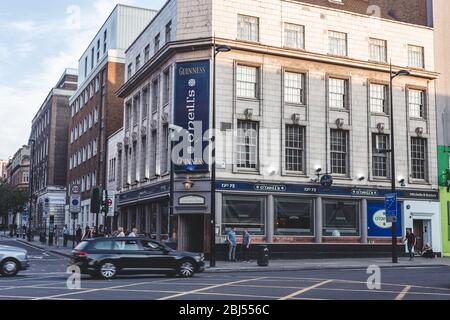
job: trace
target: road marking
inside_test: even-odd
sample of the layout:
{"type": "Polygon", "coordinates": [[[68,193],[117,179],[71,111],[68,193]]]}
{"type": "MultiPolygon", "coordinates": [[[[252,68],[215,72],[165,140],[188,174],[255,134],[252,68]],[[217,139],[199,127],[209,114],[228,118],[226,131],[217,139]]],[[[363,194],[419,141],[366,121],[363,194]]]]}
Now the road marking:
{"type": "Polygon", "coordinates": [[[281,301],[289,300],[290,299],[305,293],[327,284],[333,282],[333,280],[328,280],[321,282],[309,287],[303,289],[293,293],[289,295],[279,299],[281,301]]]}
{"type": "Polygon", "coordinates": [[[262,280],[260,279],[264,279],[267,277],[260,277],[256,278],[248,279],[237,281],[235,281],[227,283],[215,285],[203,288],[190,291],[170,296],[158,299],[160,301],[173,299],[176,298],[187,295],[194,294],[200,292],[206,291],[218,288],[246,282],[255,281],[262,280]]]}
{"type": "Polygon", "coordinates": [[[409,291],[411,290],[412,286],[408,285],[409,286],[406,286],[403,290],[395,299],[395,300],[399,301],[403,300],[409,291]]]}

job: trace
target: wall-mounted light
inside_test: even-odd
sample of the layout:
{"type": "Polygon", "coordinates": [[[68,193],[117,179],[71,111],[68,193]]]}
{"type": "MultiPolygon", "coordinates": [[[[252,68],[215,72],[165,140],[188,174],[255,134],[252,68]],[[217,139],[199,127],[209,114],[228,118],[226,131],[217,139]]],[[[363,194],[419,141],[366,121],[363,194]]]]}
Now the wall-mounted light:
{"type": "Polygon", "coordinates": [[[183,184],[185,191],[189,191],[193,188],[194,184],[194,182],[190,180],[189,176],[187,176],[185,182],[184,180],[183,184]]]}
{"type": "Polygon", "coordinates": [[[318,175],[319,174],[322,172],[322,168],[321,167],[317,167],[315,171],[318,175]]]}
{"type": "Polygon", "coordinates": [[[398,182],[400,183],[401,187],[405,187],[406,186],[405,181],[405,179],[404,178],[400,178],[398,182]]]}
{"type": "Polygon", "coordinates": [[[365,176],[361,175],[358,177],[358,181],[362,182],[363,181],[366,179],[365,176]]]}

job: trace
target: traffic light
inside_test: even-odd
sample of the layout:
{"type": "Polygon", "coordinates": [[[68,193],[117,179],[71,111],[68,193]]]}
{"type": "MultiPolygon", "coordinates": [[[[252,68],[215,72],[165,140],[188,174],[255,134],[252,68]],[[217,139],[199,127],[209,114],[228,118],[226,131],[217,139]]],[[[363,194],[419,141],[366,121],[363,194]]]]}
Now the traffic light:
{"type": "Polygon", "coordinates": [[[91,196],[91,212],[97,214],[101,212],[102,206],[102,192],[100,187],[95,187],[92,189],[91,196]]]}

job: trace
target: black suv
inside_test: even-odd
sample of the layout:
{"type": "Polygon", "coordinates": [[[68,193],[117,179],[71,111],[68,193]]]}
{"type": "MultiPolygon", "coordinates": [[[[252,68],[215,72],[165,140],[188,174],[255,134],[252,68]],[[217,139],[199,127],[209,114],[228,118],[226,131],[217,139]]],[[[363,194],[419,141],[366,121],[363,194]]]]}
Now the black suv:
{"type": "Polygon", "coordinates": [[[111,279],[121,273],[139,273],[151,271],[151,273],[164,273],[171,276],[179,275],[182,277],[191,277],[196,273],[203,272],[205,267],[204,258],[203,254],[198,254],[176,251],[158,242],[145,238],[99,238],[91,240],[83,241],[74,250],[70,261],[70,265],[79,267],[82,274],[88,274],[94,277],[100,277],[106,279],[111,279]]]}

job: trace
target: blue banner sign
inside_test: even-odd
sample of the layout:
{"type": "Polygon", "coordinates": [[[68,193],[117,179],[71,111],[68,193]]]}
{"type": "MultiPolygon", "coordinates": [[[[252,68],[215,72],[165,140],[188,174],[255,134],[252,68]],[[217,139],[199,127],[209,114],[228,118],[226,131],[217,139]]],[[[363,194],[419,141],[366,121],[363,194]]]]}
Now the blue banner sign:
{"type": "Polygon", "coordinates": [[[207,150],[208,144],[208,137],[205,137],[205,133],[210,129],[210,61],[208,60],[177,63],[175,74],[174,125],[178,127],[182,130],[176,134],[173,140],[174,144],[175,164],[174,162],[176,173],[197,172],[207,172],[209,169],[207,150]]]}
{"type": "Polygon", "coordinates": [[[386,215],[388,218],[397,216],[397,194],[390,193],[392,194],[386,194],[385,197],[385,205],[386,215]]]}
{"type": "MultiPolygon", "coordinates": [[[[390,237],[392,234],[392,223],[388,221],[386,214],[385,205],[382,201],[378,202],[368,202],[367,207],[368,220],[367,218],[368,226],[368,237],[390,237]]],[[[396,213],[397,221],[397,236],[400,237],[402,236],[402,229],[401,208],[401,204],[397,203],[396,213]]]]}

